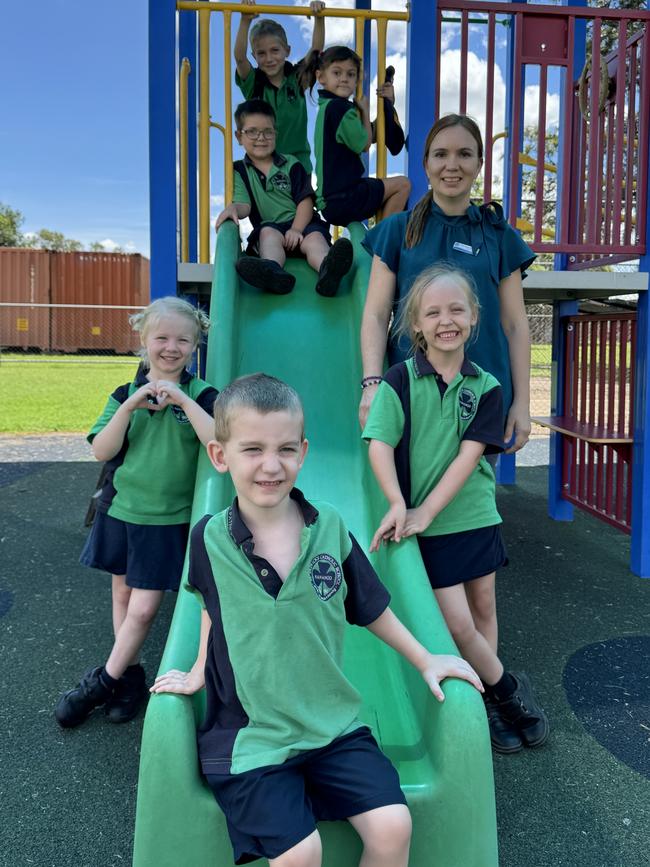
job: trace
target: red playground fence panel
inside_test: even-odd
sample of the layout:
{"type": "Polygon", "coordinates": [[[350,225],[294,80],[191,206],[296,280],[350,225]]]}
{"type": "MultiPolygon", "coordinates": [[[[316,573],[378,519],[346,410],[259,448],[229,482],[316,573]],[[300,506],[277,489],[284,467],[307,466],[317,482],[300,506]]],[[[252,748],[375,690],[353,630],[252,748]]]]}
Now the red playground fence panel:
{"type": "Polygon", "coordinates": [[[636,313],[613,314],[578,315],[565,318],[563,338],[565,342],[564,415],[551,426],[563,436],[562,497],[626,533],[631,532],[634,365],[636,342],[636,313]]]}

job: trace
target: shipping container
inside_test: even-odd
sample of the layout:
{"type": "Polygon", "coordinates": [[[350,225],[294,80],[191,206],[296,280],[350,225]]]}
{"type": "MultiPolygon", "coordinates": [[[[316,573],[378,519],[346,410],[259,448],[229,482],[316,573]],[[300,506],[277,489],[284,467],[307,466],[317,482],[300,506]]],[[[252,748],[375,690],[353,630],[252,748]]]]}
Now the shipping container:
{"type": "Polygon", "coordinates": [[[0,302],[21,303],[20,307],[0,307],[0,347],[4,349],[13,348],[37,348],[46,351],[50,349],[50,311],[48,307],[36,307],[30,305],[51,303],[50,290],[50,253],[46,251],[23,248],[0,248],[0,302]]]}
{"type": "MultiPolygon", "coordinates": [[[[138,254],[121,254],[88,252],[72,253],[51,253],[51,296],[53,305],[105,305],[123,307],[141,307],[149,304],[149,261],[138,254]]],[[[72,309],[53,306],[52,311],[52,349],[56,351],[73,352],[80,350],[112,351],[123,353],[137,350],[140,342],[129,327],[128,316],[132,309],[72,309]]]]}

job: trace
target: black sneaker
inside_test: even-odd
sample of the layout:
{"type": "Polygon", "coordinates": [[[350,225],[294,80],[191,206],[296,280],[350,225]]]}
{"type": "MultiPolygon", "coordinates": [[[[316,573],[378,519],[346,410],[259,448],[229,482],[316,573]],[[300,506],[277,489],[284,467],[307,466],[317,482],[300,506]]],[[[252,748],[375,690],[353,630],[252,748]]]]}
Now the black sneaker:
{"type": "Polygon", "coordinates": [[[501,716],[495,699],[485,694],[483,695],[489,727],[491,743],[495,752],[506,754],[510,754],[518,752],[523,748],[523,742],[516,728],[515,728],[501,716]]]}
{"type": "Polygon", "coordinates": [[[523,673],[511,673],[516,683],[516,688],[512,695],[506,699],[496,702],[501,717],[515,727],[520,734],[523,744],[528,747],[537,747],[542,745],[546,742],[549,732],[549,723],[545,712],[535,698],[527,675],[523,673]]]}
{"type": "Polygon", "coordinates": [[[339,287],[341,279],[350,270],[353,259],[353,246],[350,240],[346,238],[340,238],[332,246],[323,260],[319,269],[316,291],[322,296],[331,297],[335,295],[339,287]]]}
{"type": "Polygon", "coordinates": [[[62,727],[75,727],[84,721],[94,709],[103,705],[111,698],[112,691],[102,683],[99,676],[102,670],[101,666],[88,671],[82,678],[79,684],[74,688],[66,692],[58,701],[54,711],[55,718],[62,727]]]}
{"type": "Polygon", "coordinates": [[[148,691],[146,683],[145,671],[141,665],[137,664],[128,667],[118,682],[112,697],[106,704],[105,713],[110,722],[117,723],[124,723],[133,719],[148,696],[148,691]]]}
{"type": "Polygon", "coordinates": [[[276,261],[245,256],[236,261],[235,268],[240,277],[252,286],[277,295],[283,295],[291,292],[295,284],[295,277],[287,272],[276,261]]]}

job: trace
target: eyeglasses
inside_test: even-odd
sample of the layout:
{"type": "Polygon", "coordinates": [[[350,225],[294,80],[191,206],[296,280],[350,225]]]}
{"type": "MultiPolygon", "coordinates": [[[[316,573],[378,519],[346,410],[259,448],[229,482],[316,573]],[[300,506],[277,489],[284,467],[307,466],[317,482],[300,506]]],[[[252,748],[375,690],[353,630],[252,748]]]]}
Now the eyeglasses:
{"type": "Polygon", "coordinates": [[[242,133],[249,139],[255,141],[260,139],[260,138],[266,141],[272,140],[276,135],[276,130],[268,128],[265,129],[250,128],[246,129],[242,129],[242,133]]]}

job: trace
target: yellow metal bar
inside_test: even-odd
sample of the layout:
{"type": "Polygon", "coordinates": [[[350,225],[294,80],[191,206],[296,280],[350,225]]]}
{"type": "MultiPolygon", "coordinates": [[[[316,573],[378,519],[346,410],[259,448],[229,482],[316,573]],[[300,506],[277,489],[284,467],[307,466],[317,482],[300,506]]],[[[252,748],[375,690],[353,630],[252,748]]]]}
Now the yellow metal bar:
{"type": "Polygon", "coordinates": [[[233,133],[232,126],[233,122],[231,64],[231,23],[232,15],[231,11],[225,11],[223,16],[224,38],[224,50],[223,54],[224,68],[225,117],[224,144],[224,194],[225,204],[228,205],[232,202],[234,189],[234,181],[232,168],[233,160],[233,133]]]}
{"type": "Polygon", "coordinates": [[[225,127],[221,124],[217,122],[213,121],[210,121],[210,127],[218,129],[225,135],[226,131],[225,127]]]}
{"type": "Polygon", "coordinates": [[[503,131],[493,135],[492,139],[492,143],[494,146],[494,143],[498,140],[502,138],[506,139],[508,135],[508,131],[503,131]]]}
{"type": "MultiPolygon", "coordinates": [[[[376,177],[381,178],[386,177],[387,169],[387,157],[385,141],[385,123],[383,99],[377,97],[376,139],[376,177]]],[[[377,84],[380,89],[385,80],[387,28],[387,20],[377,20],[377,84]]]]}
{"type": "MultiPolygon", "coordinates": [[[[532,166],[537,166],[537,162],[535,159],[524,153],[519,153],[519,163],[522,164],[532,166]]],[[[555,165],[548,163],[544,163],[544,170],[555,173],[557,172],[557,168],[555,165]]]]}
{"type": "MultiPolygon", "coordinates": [[[[328,7],[318,16],[327,17],[375,19],[410,21],[409,12],[395,12],[376,10],[332,8],[328,7]]],[[[177,10],[190,11],[227,12],[241,12],[243,4],[237,3],[228,3],[206,2],[202,0],[178,0],[176,6],[177,10]]],[[[313,16],[314,14],[308,6],[301,7],[293,6],[269,5],[255,4],[255,15],[272,15],[313,16]]]]}
{"type": "Polygon", "coordinates": [[[189,262],[189,214],[188,177],[189,173],[188,160],[188,80],[191,70],[191,66],[188,58],[182,58],[179,81],[179,124],[180,194],[181,236],[181,262],[189,262]]]}
{"type": "Polygon", "coordinates": [[[356,94],[356,98],[359,99],[363,96],[363,73],[365,61],[364,54],[364,34],[365,20],[358,16],[355,21],[355,50],[361,61],[361,72],[357,83],[356,94]]]}
{"type": "Polygon", "coordinates": [[[199,263],[206,264],[210,261],[209,241],[210,237],[210,169],[209,136],[210,131],[209,50],[210,13],[202,10],[199,14],[200,85],[199,144],[199,263]]]}

